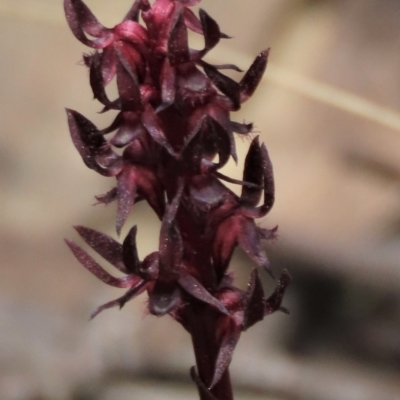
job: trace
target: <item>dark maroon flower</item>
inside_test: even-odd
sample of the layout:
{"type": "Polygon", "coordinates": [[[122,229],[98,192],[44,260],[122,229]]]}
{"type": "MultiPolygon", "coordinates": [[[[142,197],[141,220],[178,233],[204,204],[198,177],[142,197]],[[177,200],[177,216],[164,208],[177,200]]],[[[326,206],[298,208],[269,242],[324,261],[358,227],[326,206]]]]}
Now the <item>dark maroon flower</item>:
{"type": "Polygon", "coordinates": [[[221,40],[230,37],[221,32],[215,20],[202,9],[197,16],[191,9],[201,0],[157,0],[152,4],[147,0],[136,0],[122,22],[113,28],[104,27],[81,0],[63,0],[68,23],[75,37],[95,52],[84,55],[84,63],[89,69],[90,84],[95,98],[102,104],[103,112],[113,110],[118,113],[108,127],[100,129],[78,112],[67,110],[70,131],[73,142],[87,167],[106,177],[115,177],[115,186],[108,193],[96,197],[99,203],[117,202],[116,230],[119,235],[134,204],[142,200],[147,201],[162,222],[158,248],[140,261],[136,246],[137,226],[132,227],[121,244],[107,235],[79,225],[76,230],[88,246],[125,275],[117,278],[105,271],[86,251],[69,239],[67,243],[81,264],[104,283],[127,290],[124,295],[101,306],[93,313],[92,318],[103,310],[123,305],[145,291],[149,295],[148,310],[158,316],[169,314],[185,328],[192,337],[197,367],[190,370],[202,400],[233,400],[228,368],[241,333],[275,311],[286,311],[281,305],[284,292],[290,282],[290,276],[284,270],[272,295],[266,298],[256,268],[252,272],[247,292],[235,287],[228,268],[235,247],[240,246],[255,264],[272,275],[261,241],[276,238],[276,229],[261,229],[254,220],[266,216],[274,204],[274,183],[272,165],[265,145],[259,143],[259,137],[253,138],[246,158],[242,181],[234,179],[219,172],[232,157],[236,162],[235,134],[249,136],[254,126],[231,121],[230,113],[237,110],[255,91],[266,68],[269,50],[262,51],[238,83],[220,72],[225,69],[241,70],[233,64],[211,65],[203,59],[221,40]],[[204,35],[204,47],[199,50],[190,49],[187,30],[204,35]],[[115,78],[119,96],[111,101],[107,93],[107,85],[115,78]],[[223,184],[224,180],[242,186],[241,196],[237,196],[223,184]],[[141,16],[146,26],[138,23],[141,16]]]}

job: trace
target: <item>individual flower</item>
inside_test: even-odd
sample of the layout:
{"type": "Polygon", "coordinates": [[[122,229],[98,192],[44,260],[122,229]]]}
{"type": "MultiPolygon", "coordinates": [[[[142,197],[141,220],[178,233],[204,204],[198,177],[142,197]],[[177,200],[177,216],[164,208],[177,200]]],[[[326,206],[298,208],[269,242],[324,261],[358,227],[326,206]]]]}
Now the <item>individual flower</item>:
{"type": "Polygon", "coordinates": [[[137,226],[132,227],[121,245],[109,236],[89,228],[80,226],[74,227],[86,243],[112,265],[126,275],[120,278],[116,278],[103,269],[89,254],[71,240],[66,240],[66,242],[80,263],[90,272],[106,284],[120,288],[130,288],[124,295],[101,306],[92,314],[92,318],[103,310],[117,306],[121,307],[128,301],[134,298],[147,289],[149,296],[149,310],[152,314],[160,316],[172,312],[185,305],[185,298],[189,295],[215,308],[222,313],[227,313],[227,309],[200,284],[196,278],[189,274],[183,263],[183,246],[179,231],[175,223],[175,218],[179,205],[182,187],[176,197],[168,206],[164,215],[160,234],[159,251],[151,253],[141,262],[138,257],[136,242],[137,226]]]}

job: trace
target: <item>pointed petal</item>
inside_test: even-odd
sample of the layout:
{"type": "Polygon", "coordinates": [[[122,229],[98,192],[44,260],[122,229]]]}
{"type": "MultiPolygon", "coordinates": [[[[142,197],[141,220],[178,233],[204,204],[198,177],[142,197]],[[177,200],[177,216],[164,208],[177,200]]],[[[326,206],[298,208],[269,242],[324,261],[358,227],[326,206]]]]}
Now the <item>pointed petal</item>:
{"type": "Polygon", "coordinates": [[[188,35],[187,30],[184,19],[182,7],[177,7],[177,9],[172,23],[168,41],[168,59],[172,67],[181,64],[186,63],[190,61],[190,57],[188,43],[188,35]]]}
{"type": "Polygon", "coordinates": [[[120,156],[115,153],[108,145],[104,138],[100,135],[97,127],[82,115],[75,111],[67,109],[67,112],[69,127],[73,143],[81,156],[84,162],[88,167],[105,176],[114,176],[118,174],[122,167],[121,163],[119,162],[120,156]],[[103,159],[104,163],[101,165],[98,161],[99,157],[103,159]],[[110,165],[103,167],[106,163],[110,165]]]}
{"type": "Polygon", "coordinates": [[[121,297],[106,303],[97,308],[91,315],[90,318],[91,319],[95,318],[99,313],[105,310],[110,308],[117,307],[121,308],[129,301],[141,294],[146,288],[146,283],[141,279],[121,297]]]}
{"type": "Polygon", "coordinates": [[[168,60],[169,59],[165,59],[163,65],[160,78],[161,80],[161,88],[162,104],[157,109],[157,113],[165,109],[169,106],[175,101],[176,89],[176,73],[174,68],[172,68],[168,60]]]}
{"type": "Polygon", "coordinates": [[[223,304],[217,299],[208,292],[206,288],[195,278],[189,274],[183,274],[178,281],[179,285],[189,294],[199,300],[210,305],[218,310],[224,314],[229,314],[227,310],[223,304]]]}
{"type": "Polygon", "coordinates": [[[90,66],[90,74],[89,72],[90,83],[95,100],[96,99],[109,109],[115,108],[115,104],[109,100],[105,90],[104,81],[102,70],[102,53],[97,52],[92,55],[90,66]]]}
{"type": "Polygon", "coordinates": [[[243,180],[255,184],[258,188],[252,188],[243,186],[241,196],[240,198],[241,202],[247,206],[254,207],[258,204],[261,198],[262,193],[263,175],[263,163],[261,149],[259,143],[259,138],[257,135],[253,140],[246,156],[243,175],[243,180]]]}
{"type": "Polygon", "coordinates": [[[84,44],[90,47],[97,48],[103,48],[113,39],[108,29],[104,28],[99,22],[87,6],[80,0],[64,0],[64,8],[68,24],[75,37],[84,44]],[[98,39],[95,40],[89,40],[85,33],[86,33],[98,39]]]}
{"type": "Polygon", "coordinates": [[[137,194],[136,177],[135,171],[134,167],[125,166],[124,170],[118,175],[118,182],[117,186],[118,194],[118,202],[117,213],[116,230],[119,235],[124,224],[134,203],[137,194]]]}
{"type": "Polygon", "coordinates": [[[275,197],[275,189],[272,163],[269,156],[266,146],[263,144],[261,147],[262,156],[263,160],[264,184],[264,203],[262,207],[264,215],[266,215],[272,207],[274,203],[275,197]]]}
{"type": "Polygon", "coordinates": [[[116,49],[116,53],[118,61],[117,66],[117,83],[118,91],[121,101],[122,110],[127,111],[134,112],[139,111],[143,109],[141,98],[138,79],[135,72],[132,68],[130,64],[125,58],[122,52],[118,49],[116,49]]]}
{"type": "Polygon", "coordinates": [[[81,226],[75,226],[74,228],[89,246],[115,267],[122,272],[129,273],[123,262],[122,257],[122,245],[109,236],[105,234],[89,228],[81,226]]]}
{"type": "Polygon", "coordinates": [[[233,321],[232,321],[228,330],[223,338],[218,355],[216,360],[213,378],[210,387],[210,389],[214,387],[219,381],[230,364],[232,359],[234,350],[237,344],[240,337],[241,333],[240,327],[236,326],[233,321]]]}
{"type": "Polygon", "coordinates": [[[265,305],[265,310],[264,315],[266,316],[271,314],[279,310],[286,312],[288,311],[281,307],[282,300],[285,292],[290,283],[291,283],[292,279],[290,275],[287,270],[284,270],[281,275],[277,286],[272,295],[266,300],[265,305]]]}
{"type": "Polygon", "coordinates": [[[266,68],[267,64],[268,57],[270,49],[267,49],[259,54],[245,75],[242,79],[240,83],[240,101],[241,103],[245,102],[248,98],[252,96],[261,80],[266,68]]]}
{"type": "Polygon", "coordinates": [[[132,286],[139,278],[135,276],[128,276],[120,278],[116,278],[111,275],[107,272],[87,253],[79,246],[72,241],[67,239],[65,241],[75,256],[82,265],[90,272],[103,282],[111,286],[122,288],[126,288],[132,286]]]}
{"type": "Polygon", "coordinates": [[[155,141],[166,149],[173,157],[177,157],[176,153],[168,141],[161,127],[161,122],[157,115],[154,111],[151,105],[148,104],[145,109],[145,111],[142,115],[142,122],[144,126],[151,136],[155,141]]]}
{"type": "MultiPolygon", "coordinates": [[[[190,9],[185,7],[184,10],[184,18],[187,28],[199,34],[203,34],[203,28],[200,20],[190,9]]],[[[220,33],[220,38],[229,38],[231,37],[221,32],[220,33]]],[[[242,72],[242,71],[238,69],[237,68],[238,72],[242,72]]]]}
{"type": "Polygon", "coordinates": [[[196,368],[193,366],[190,370],[191,377],[194,382],[196,383],[200,397],[203,400],[217,400],[206,386],[201,380],[196,371],[196,368]]]}
{"type": "Polygon", "coordinates": [[[218,44],[221,35],[219,27],[216,21],[209,16],[204,10],[200,9],[199,14],[201,22],[203,34],[205,39],[205,49],[201,52],[203,56],[218,44]]]}
{"type": "Polygon", "coordinates": [[[273,169],[271,161],[267,150],[264,144],[261,145],[262,166],[263,172],[264,194],[264,199],[263,204],[259,207],[249,207],[244,204],[241,208],[241,214],[250,218],[260,218],[265,216],[271,209],[274,203],[275,197],[275,187],[274,182],[273,169]]]}
{"type": "Polygon", "coordinates": [[[204,63],[203,67],[206,74],[211,80],[217,88],[231,100],[233,104],[234,110],[238,110],[240,107],[240,88],[239,84],[230,78],[226,76],[221,73],[214,67],[209,64],[204,63]]]}
{"type": "Polygon", "coordinates": [[[131,228],[123,243],[122,250],[122,255],[124,263],[129,272],[134,274],[138,274],[140,267],[140,262],[137,249],[136,242],[137,227],[136,225],[131,228]]]}
{"type": "Polygon", "coordinates": [[[257,269],[253,269],[250,281],[248,285],[248,289],[245,296],[245,305],[243,326],[242,331],[246,330],[250,327],[264,318],[265,310],[264,292],[262,286],[257,269]]]}

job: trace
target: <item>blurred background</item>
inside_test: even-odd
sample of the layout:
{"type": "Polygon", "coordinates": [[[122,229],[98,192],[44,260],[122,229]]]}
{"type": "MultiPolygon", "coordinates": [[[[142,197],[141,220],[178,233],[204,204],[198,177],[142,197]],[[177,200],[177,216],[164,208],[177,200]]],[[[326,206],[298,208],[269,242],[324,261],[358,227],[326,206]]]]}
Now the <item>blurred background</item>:
{"type": "MultiPolygon", "coordinates": [[[[218,21],[222,30],[235,38],[223,42],[206,57],[211,63],[233,62],[245,70],[260,51],[272,46],[269,68],[255,96],[246,103],[235,120],[253,121],[274,162],[277,192],[274,210],[259,224],[264,227],[279,225],[280,239],[267,247],[276,274],[286,267],[295,279],[284,300],[292,315],[274,314],[242,336],[231,369],[238,400],[400,400],[400,1],[392,0],[203,0],[202,7],[218,21]]],[[[80,66],[81,53],[88,51],[72,35],[64,19],[61,0],[0,0],[0,348],[0,400],[54,400],[197,399],[197,395],[188,375],[188,368],[194,364],[190,340],[184,331],[168,317],[160,319],[145,315],[146,299],[144,295],[121,310],[105,311],[89,324],[88,317],[97,306],[122,294],[118,289],[110,289],[86,272],[66,249],[63,237],[78,239],[71,225],[82,224],[114,235],[115,207],[92,207],[94,196],[112,188],[112,182],[85,168],[69,137],[64,107],[75,108],[103,128],[113,116],[97,114],[101,107],[92,100],[86,69],[80,66]]],[[[136,205],[127,225],[139,224],[139,250],[142,257],[157,248],[159,222],[143,203],[136,205]]],[[[131,5],[131,0],[87,0],[87,4],[107,27],[117,24],[131,5]]],[[[239,285],[246,284],[252,265],[240,251],[236,252],[233,266],[239,285]]],[[[229,165],[224,172],[240,178],[242,165],[229,165]]],[[[239,152],[242,162],[250,141],[238,139],[239,152]]],[[[273,291],[274,282],[265,279],[265,292],[273,291]]],[[[201,46],[199,39],[193,35],[193,44],[201,46]]]]}

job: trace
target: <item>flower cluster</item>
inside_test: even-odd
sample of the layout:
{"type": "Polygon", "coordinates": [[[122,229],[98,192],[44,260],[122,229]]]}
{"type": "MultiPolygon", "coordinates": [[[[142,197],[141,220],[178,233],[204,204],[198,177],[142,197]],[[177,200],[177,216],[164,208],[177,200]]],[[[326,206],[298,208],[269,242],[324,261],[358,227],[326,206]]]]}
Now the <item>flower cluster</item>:
{"type": "Polygon", "coordinates": [[[275,238],[276,229],[260,229],[253,220],[266,216],[274,202],[274,184],[272,166],[266,147],[254,136],[245,160],[243,180],[235,180],[219,172],[231,157],[237,162],[234,133],[248,136],[252,130],[252,125],[231,121],[230,114],[252,95],[261,79],[267,64],[268,50],[261,52],[239,83],[221,73],[223,69],[241,70],[233,64],[211,65],[203,57],[223,39],[228,37],[205,11],[199,9],[199,17],[190,9],[202,0],[156,0],[152,6],[148,0],[136,0],[123,21],[112,29],[102,26],[82,0],[63,0],[67,21],[76,38],[93,49],[93,53],[84,55],[84,63],[89,68],[90,83],[94,96],[103,106],[103,111],[116,110],[117,116],[108,128],[100,129],[78,112],[67,109],[69,127],[73,142],[86,165],[103,176],[116,178],[116,186],[110,192],[96,197],[100,203],[117,202],[116,230],[119,235],[134,204],[142,200],[147,201],[162,222],[158,250],[139,260],[136,244],[137,226],[132,227],[121,244],[105,234],[80,226],[76,227],[77,232],[90,247],[125,275],[122,279],[111,276],[85,251],[71,240],[66,242],[82,265],[106,284],[128,289],[123,296],[99,307],[92,316],[105,309],[124,304],[146,290],[149,297],[149,313],[159,316],[169,314],[192,335],[198,371],[192,369],[192,376],[198,387],[201,399],[228,400],[232,398],[228,369],[233,351],[242,332],[271,313],[280,310],[283,294],[290,281],[288,273],[284,271],[272,296],[265,298],[257,269],[252,270],[247,292],[234,287],[228,268],[235,247],[240,246],[254,263],[271,274],[269,263],[260,241],[275,238]],[[188,29],[204,36],[204,48],[199,50],[190,49],[188,41],[188,29]],[[115,79],[119,98],[110,101],[105,87],[115,79]],[[242,186],[241,196],[235,194],[221,182],[228,181],[242,186]],[[146,27],[138,22],[141,15],[146,27]]]}

